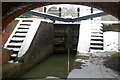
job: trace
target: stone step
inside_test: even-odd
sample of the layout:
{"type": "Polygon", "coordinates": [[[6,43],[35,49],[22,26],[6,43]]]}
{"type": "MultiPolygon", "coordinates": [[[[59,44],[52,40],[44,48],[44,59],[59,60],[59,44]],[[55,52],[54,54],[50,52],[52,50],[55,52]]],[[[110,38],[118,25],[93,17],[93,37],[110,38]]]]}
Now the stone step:
{"type": "Polygon", "coordinates": [[[15,40],[20,41],[26,39],[24,38],[13,38],[10,40],[15,40]]]}
{"type": "Polygon", "coordinates": [[[15,51],[19,51],[20,48],[7,48],[7,49],[15,51]]]}
{"type": "Polygon", "coordinates": [[[24,41],[22,40],[10,40],[9,44],[10,43],[22,43],[24,41]]]}
{"type": "Polygon", "coordinates": [[[91,37],[91,39],[102,39],[103,41],[103,37],[91,37]]]}
{"type": "Polygon", "coordinates": [[[15,60],[12,60],[8,61],[8,63],[13,63],[14,61],[15,60]]]}
{"type": "Polygon", "coordinates": [[[97,45],[92,45],[89,47],[92,47],[103,48],[103,46],[97,45]]]}
{"type": "Polygon", "coordinates": [[[99,32],[103,33],[103,31],[99,30],[91,30],[91,32],[99,32]]]}
{"type": "Polygon", "coordinates": [[[90,51],[91,49],[94,50],[103,50],[103,48],[95,47],[90,47],[90,51]]]}
{"type": "Polygon", "coordinates": [[[89,43],[100,43],[98,44],[102,43],[103,45],[103,42],[101,41],[92,41],[89,43]]]}
{"type": "Polygon", "coordinates": [[[20,27],[16,30],[29,30],[29,28],[22,28],[20,27]]]}
{"type": "Polygon", "coordinates": [[[29,26],[18,26],[18,29],[29,29],[31,27],[29,26]]]}
{"type": "Polygon", "coordinates": [[[23,23],[20,23],[19,26],[31,26],[31,24],[25,23],[21,24],[23,23]]]}
{"type": "Polygon", "coordinates": [[[25,19],[21,21],[23,22],[33,22],[33,20],[31,19],[27,19],[25,20],[25,19]]]}
{"type": "Polygon", "coordinates": [[[103,46],[103,43],[90,43],[90,45],[102,46],[103,46]]]}
{"type": "Polygon", "coordinates": [[[32,24],[32,22],[23,22],[23,21],[19,24],[32,24]]]}
{"type": "Polygon", "coordinates": [[[13,37],[24,38],[27,36],[25,35],[13,35],[13,37]]]}
{"type": "Polygon", "coordinates": [[[102,41],[103,43],[103,39],[91,39],[91,41],[102,41]]]}
{"type": "Polygon", "coordinates": [[[20,45],[21,46],[16,45],[7,45],[7,48],[20,48],[22,46],[20,45]]]}
{"type": "Polygon", "coordinates": [[[91,33],[91,35],[99,36],[103,36],[103,34],[95,33],[91,33]]]}
{"type": "Polygon", "coordinates": [[[91,32],[91,34],[102,34],[103,36],[103,32],[91,32]]]}
{"type": "Polygon", "coordinates": [[[17,46],[21,46],[23,44],[21,43],[10,43],[7,45],[15,46],[13,45],[17,46]]]}
{"type": "Polygon", "coordinates": [[[93,35],[90,36],[93,37],[99,37],[103,38],[103,36],[93,35]]]}
{"type": "Polygon", "coordinates": [[[23,36],[24,35],[28,35],[25,33],[17,33],[13,35],[19,35],[23,36]]]}
{"type": "Polygon", "coordinates": [[[17,54],[12,54],[11,57],[17,57],[17,54]]]}
{"type": "Polygon", "coordinates": [[[28,29],[19,29],[16,31],[24,32],[28,32],[28,29]]]}
{"type": "Polygon", "coordinates": [[[91,30],[99,30],[103,31],[103,28],[91,28],[91,30]]]}
{"type": "Polygon", "coordinates": [[[22,31],[19,30],[15,32],[15,34],[18,33],[27,33],[28,31],[29,30],[25,31],[21,30],[22,31]]]}

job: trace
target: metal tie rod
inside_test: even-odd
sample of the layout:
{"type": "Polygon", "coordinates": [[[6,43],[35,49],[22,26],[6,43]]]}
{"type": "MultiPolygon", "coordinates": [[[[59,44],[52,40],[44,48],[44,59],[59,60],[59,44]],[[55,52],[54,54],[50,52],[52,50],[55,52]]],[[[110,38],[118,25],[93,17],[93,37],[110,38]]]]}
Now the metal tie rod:
{"type": "Polygon", "coordinates": [[[107,13],[103,12],[89,15],[81,17],[75,18],[71,19],[73,18],[62,18],[57,16],[44,13],[34,11],[30,11],[25,13],[26,14],[28,14],[37,16],[51,19],[51,20],[56,21],[57,19],[57,21],[70,22],[74,22],[78,21],[85,20],[92,18],[98,17],[106,15],[109,15],[107,13]]]}
{"type": "Polygon", "coordinates": [[[106,15],[109,15],[107,13],[103,12],[99,13],[98,13],[85,16],[72,19],[72,22],[78,21],[85,20],[92,18],[98,17],[106,15]]]}

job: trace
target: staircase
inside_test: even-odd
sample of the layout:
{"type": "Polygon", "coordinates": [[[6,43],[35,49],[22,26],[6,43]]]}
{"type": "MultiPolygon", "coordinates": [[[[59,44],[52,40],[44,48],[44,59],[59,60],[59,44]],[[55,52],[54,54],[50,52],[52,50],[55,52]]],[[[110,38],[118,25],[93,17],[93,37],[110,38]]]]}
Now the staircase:
{"type": "Polygon", "coordinates": [[[13,50],[13,54],[11,56],[10,61],[7,62],[12,63],[14,63],[12,62],[18,63],[17,59],[21,57],[25,54],[29,47],[31,43],[38,28],[40,24],[40,20],[39,20],[32,18],[16,18],[16,20],[20,20],[19,21],[12,33],[6,43],[4,47],[5,48],[10,49],[8,50],[13,50]]]}
{"type": "Polygon", "coordinates": [[[91,52],[99,52],[100,50],[100,52],[104,50],[104,43],[103,36],[104,38],[103,34],[103,30],[102,25],[98,24],[92,24],[91,27],[91,36],[90,49],[91,52]]]}
{"type": "Polygon", "coordinates": [[[69,52],[74,54],[75,53],[77,52],[78,39],[79,35],[79,25],[77,24],[78,25],[74,24],[54,24],[54,49],[55,53],[67,53],[69,50],[69,52]]]}

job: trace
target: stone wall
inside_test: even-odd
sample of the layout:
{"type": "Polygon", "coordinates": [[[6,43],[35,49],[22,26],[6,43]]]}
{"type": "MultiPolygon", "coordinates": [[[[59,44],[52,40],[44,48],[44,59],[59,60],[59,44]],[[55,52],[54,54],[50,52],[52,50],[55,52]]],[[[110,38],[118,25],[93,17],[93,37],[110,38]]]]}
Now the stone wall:
{"type": "Polygon", "coordinates": [[[3,79],[10,78],[19,78],[20,75],[33,67],[38,64],[42,61],[46,59],[50,55],[53,53],[53,47],[52,43],[53,39],[52,35],[53,29],[53,23],[41,22],[40,27],[39,27],[37,32],[32,42],[30,47],[24,56],[22,57],[21,61],[22,62],[18,64],[12,63],[13,64],[7,63],[2,66],[3,71],[2,72],[2,77],[3,79]]]}

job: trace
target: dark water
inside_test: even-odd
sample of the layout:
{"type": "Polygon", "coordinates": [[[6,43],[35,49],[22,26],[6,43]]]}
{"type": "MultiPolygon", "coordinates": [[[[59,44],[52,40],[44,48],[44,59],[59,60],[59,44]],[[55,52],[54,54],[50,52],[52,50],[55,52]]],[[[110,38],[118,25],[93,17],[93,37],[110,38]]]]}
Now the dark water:
{"type": "Polygon", "coordinates": [[[68,55],[66,54],[55,54],[49,57],[38,65],[33,68],[29,71],[25,73],[20,77],[23,78],[44,78],[48,76],[52,76],[61,78],[64,79],[62,78],[67,78],[68,73],[68,68],[69,70],[69,73],[71,71],[74,58],[75,58],[75,55],[74,54],[70,55],[69,56],[69,61],[70,65],[69,63],[69,69],[68,67],[68,55]]]}

